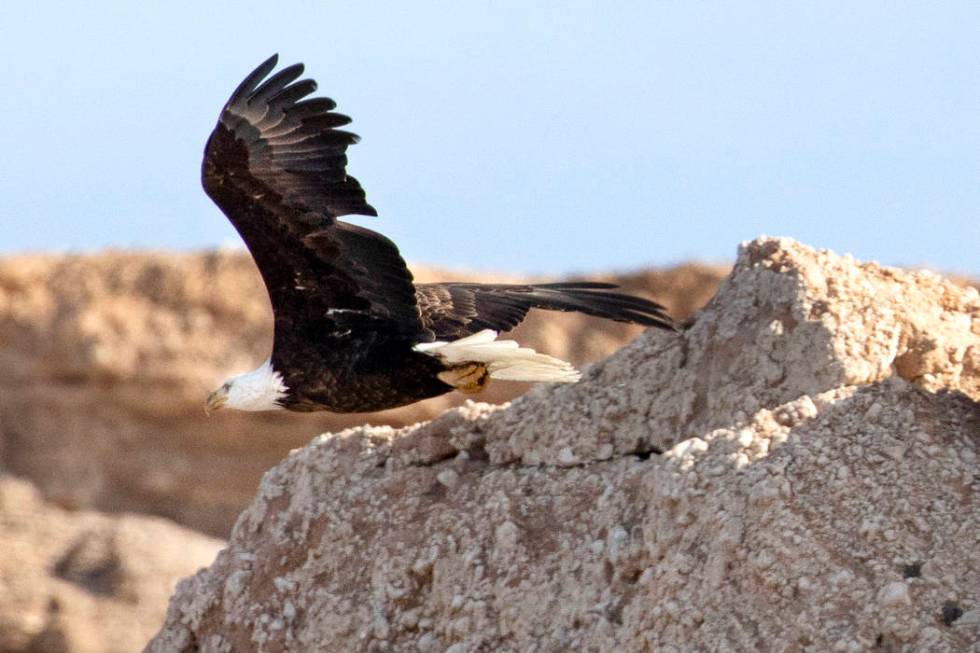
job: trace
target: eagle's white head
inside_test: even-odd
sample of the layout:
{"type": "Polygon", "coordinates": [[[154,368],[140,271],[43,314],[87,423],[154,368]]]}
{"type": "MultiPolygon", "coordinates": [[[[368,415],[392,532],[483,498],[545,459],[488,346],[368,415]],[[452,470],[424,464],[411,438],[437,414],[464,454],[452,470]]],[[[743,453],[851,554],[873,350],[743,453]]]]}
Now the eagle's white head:
{"type": "Polygon", "coordinates": [[[267,360],[255,370],[229,378],[216,390],[209,395],[205,408],[206,413],[225,407],[248,411],[279,410],[283,408],[280,402],[286,395],[288,390],[280,373],[274,370],[271,364],[271,360],[267,360]]]}

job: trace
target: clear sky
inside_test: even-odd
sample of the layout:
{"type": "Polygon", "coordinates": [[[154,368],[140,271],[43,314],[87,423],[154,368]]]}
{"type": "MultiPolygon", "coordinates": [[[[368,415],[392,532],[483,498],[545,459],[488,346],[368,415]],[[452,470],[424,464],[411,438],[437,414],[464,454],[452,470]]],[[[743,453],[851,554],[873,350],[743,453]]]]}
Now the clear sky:
{"type": "Polygon", "coordinates": [[[738,243],[761,234],[784,235],[866,259],[980,274],[980,2],[490,2],[176,1],[58,2],[0,2],[0,49],[5,67],[0,95],[0,251],[145,247],[183,249],[229,244],[238,238],[200,188],[198,176],[202,146],[225,99],[248,71],[275,51],[285,63],[301,60],[364,140],[349,151],[351,173],[359,178],[382,217],[360,220],[395,239],[409,261],[517,272],[555,273],[666,264],[686,259],[731,260],[738,243]]]}

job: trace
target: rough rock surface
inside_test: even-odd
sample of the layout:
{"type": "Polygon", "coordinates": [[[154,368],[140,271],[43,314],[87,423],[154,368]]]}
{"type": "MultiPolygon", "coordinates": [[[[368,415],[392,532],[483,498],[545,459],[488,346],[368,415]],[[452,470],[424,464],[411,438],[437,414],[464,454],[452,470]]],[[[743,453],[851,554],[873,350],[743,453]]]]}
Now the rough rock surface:
{"type": "Polygon", "coordinates": [[[977,476],[980,420],[977,398],[980,300],[975,289],[964,289],[931,274],[901,272],[809,249],[785,239],[763,239],[744,245],[732,274],[689,329],[677,335],[649,331],[571,387],[538,387],[506,408],[470,403],[427,424],[401,429],[365,427],[319,437],[266,474],[255,499],[237,521],[229,545],[210,568],[182,582],[150,651],[330,650],[481,651],[647,650],[906,651],[980,650],[980,480],[977,476]]]}
{"type": "Polygon", "coordinates": [[[162,624],[168,598],[180,578],[212,562],[223,543],[157,518],[128,515],[107,516],[86,512],[69,512],[44,502],[30,483],[0,474],[0,651],[7,653],[127,652],[139,649],[162,624]]]}
{"type": "MultiPolygon", "coordinates": [[[[67,507],[154,513],[216,535],[226,536],[235,518],[254,493],[261,474],[294,447],[307,443],[311,434],[366,423],[403,426],[433,417],[460,400],[451,396],[371,415],[262,415],[222,412],[208,420],[203,413],[203,397],[227,375],[255,367],[267,355],[271,339],[271,315],[261,282],[250,258],[240,251],[188,255],[113,252],[83,256],[22,256],[0,259],[0,437],[0,466],[35,482],[47,498],[67,507]]],[[[533,317],[515,334],[525,343],[579,363],[603,358],[641,331],[637,328],[575,316],[551,314],[547,320],[533,317]]],[[[652,271],[616,278],[632,291],[658,298],[682,319],[709,299],[726,270],[720,267],[686,265],[667,271],[652,271]]],[[[483,400],[502,402],[527,389],[521,384],[496,383],[483,400]]],[[[420,281],[468,276],[416,268],[420,281]]]]}

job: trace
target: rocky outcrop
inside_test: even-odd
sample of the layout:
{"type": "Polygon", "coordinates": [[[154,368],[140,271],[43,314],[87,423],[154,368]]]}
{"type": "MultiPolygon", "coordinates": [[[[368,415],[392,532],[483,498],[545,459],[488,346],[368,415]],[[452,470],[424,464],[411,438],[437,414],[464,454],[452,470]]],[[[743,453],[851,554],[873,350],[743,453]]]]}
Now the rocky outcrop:
{"type": "Polygon", "coordinates": [[[566,387],[538,387],[506,407],[470,403],[426,424],[400,429],[367,426],[317,438],[265,474],[257,496],[237,521],[229,545],[210,568],[182,582],[150,651],[329,650],[477,651],[482,650],[781,650],[785,651],[974,650],[980,638],[980,515],[978,495],[980,308],[978,294],[928,273],[907,273],[805,248],[789,240],[761,239],[742,247],[736,267],[691,327],[678,335],[649,331],[618,354],[590,368],[582,382],[566,387]]]}
{"type": "Polygon", "coordinates": [[[88,512],[70,512],[44,502],[34,487],[22,480],[0,475],[0,651],[7,653],[127,652],[139,649],[162,624],[168,597],[179,579],[212,562],[222,543],[161,519],[130,515],[106,516],[88,512]]]}
{"type": "MultiPolygon", "coordinates": [[[[271,316],[262,284],[248,255],[241,251],[186,255],[107,253],[83,256],[18,256],[0,260],[0,436],[0,467],[34,481],[48,499],[66,507],[152,513],[222,537],[253,494],[261,474],[290,450],[307,442],[311,434],[366,423],[402,426],[434,417],[460,400],[450,396],[393,411],[367,415],[262,415],[222,412],[208,420],[203,413],[203,397],[229,374],[250,369],[267,356],[271,340],[271,316]]],[[[640,332],[639,328],[570,315],[533,316],[516,336],[540,350],[581,363],[604,357],[640,332]]],[[[620,278],[630,290],[664,301],[681,319],[708,300],[725,270],[715,267],[688,265],[669,271],[644,272],[620,278]]],[[[484,400],[504,401],[527,389],[523,384],[494,384],[484,400]]],[[[420,268],[415,271],[420,280],[470,277],[420,268]]]]}

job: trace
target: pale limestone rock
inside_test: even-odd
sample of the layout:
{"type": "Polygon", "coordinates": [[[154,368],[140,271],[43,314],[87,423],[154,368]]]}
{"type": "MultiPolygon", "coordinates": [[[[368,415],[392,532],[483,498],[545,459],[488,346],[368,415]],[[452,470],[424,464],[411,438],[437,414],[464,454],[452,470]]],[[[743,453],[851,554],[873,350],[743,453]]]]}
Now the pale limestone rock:
{"type": "Polygon", "coordinates": [[[594,367],[574,386],[537,388],[505,408],[470,403],[425,425],[351,429],[316,439],[264,475],[258,494],[236,523],[229,545],[210,568],[182,582],[150,651],[418,650],[773,650],[778,651],[969,650],[980,638],[974,614],[980,603],[980,489],[975,462],[980,439],[977,380],[967,353],[978,348],[978,296],[933,275],[892,270],[813,250],[786,239],[761,239],[743,246],[732,274],[689,330],[677,335],[650,331],[618,354],[594,367]]]}
{"type": "Polygon", "coordinates": [[[45,503],[30,483],[0,474],[0,651],[6,653],[51,652],[121,653],[139,649],[163,621],[167,598],[180,578],[212,562],[222,543],[158,518],[130,515],[109,516],[86,512],[73,513],[45,503]]]}

